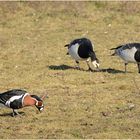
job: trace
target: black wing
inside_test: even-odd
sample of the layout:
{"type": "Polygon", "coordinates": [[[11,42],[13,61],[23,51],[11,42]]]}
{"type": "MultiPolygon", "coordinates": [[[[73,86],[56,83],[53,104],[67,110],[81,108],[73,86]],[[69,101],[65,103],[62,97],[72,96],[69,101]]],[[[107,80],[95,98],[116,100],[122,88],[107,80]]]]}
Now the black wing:
{"type": "Polygon", "coordinates": [[[14,90],[10,90],[0,94],[0,102],[4,103],[9,99],[14,96],[21,95],[25,95],[23,94],[27,93],[27,91],[19,89],[12,89],[14,90]]]}

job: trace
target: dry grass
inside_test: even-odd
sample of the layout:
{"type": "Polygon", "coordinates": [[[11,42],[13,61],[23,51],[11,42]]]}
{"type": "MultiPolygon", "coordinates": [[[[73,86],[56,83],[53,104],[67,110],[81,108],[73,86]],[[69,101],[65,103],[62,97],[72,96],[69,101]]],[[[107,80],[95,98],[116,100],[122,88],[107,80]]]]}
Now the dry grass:
{"type": "MultiPolygon", "coordinates": [[[[0,59],[0,88],[1,92],[15,88],[20,88],[25,89],[29,92],[40,95],[48,93],[49,98],[45,100],[46,107],[43,113],[37,115],[35,108],[26,108],[20,109],[26,114],[21,118],[13,118],[6,114],[12,111],[6,108],[1,108],[0,114],[1,122],[0,126],[1,134],[1,138],[41,138],[116,138],[140,138],[140,123],[139,119],[140,109],[140,101],[139,103],[140,94],[136,88],[133,81],[135,78],[138,84],[140,82],[136,65],[132,64],[128,65],[128,74],[123,73],[124,67],[122,62],[119,58],[110,56],[111,52],[109,49],[124,43],[138,41],[140,37],[139,34],[140,29],[139,20],[139,10],[140,2],[52,2],[0,2],[0,52],[1,52],[0,59]],[[73,69],[75,63],[70,57],[66,55],[67,50],[63,46],[74,38],[82,37],[84,36],[90,38],[95,45],[96,53],[100,61],[102,69],[110,69],[110,71],[93,73],[85,71],[81,71],[73,69]],[[130,4],[132,8],[130,9],[130,4]]],[[[81,68],[87,69],[86,63],[81,63],[81,68]]]]}

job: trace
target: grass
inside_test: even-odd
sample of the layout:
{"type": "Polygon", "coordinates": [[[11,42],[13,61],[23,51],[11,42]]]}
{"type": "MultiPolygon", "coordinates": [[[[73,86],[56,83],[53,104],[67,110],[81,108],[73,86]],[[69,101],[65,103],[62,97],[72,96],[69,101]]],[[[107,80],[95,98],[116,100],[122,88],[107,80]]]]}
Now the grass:
{"type": "MultiPolygon", "coordinates": [[[[130,138],[135,139],[140,138],[140,124],[139,120],[140,108],[139,98],[140,94],[138,90],[135,86],[134,79],[139,83],[139,75],[137,71],[137,66],[133,64],[128,64],[128,74],[123,74],[124,66],[122,62],[119,58],[109,56],[113,53],[109,49],[128,42],[139,42],[139,12],[140,2],[25,2],[23,1],[19,2],[0,2],[0,52],[1,52],[0,59],[0,88],[1,92],[11,89],[16,88],[26,89],[28,92],[36,94],[40,96],[47,92],[49,97],[44,100],[45,108],[44,112],[36,115],[36,109],[33,107],[24,108],[19,111],[26,113],[22,118],[12,118],[9,114],[12,110],[5,108],[1,108],[0,114],[1,122],[0,126],[1,134],[1,139],[37,138],[40,139],[50,138],[65,139],[69,138],[73,139],[84,138],[104,138],[108,139],[116,138],[120,139],[123,138],[127,139],[130,138]],[[91,39],[95,46],[96,54],[100,61],[100,67],[105,70],[102,72],[93,72],[81,71],[73,69],[75,63],[70,57],[66,55],[67,50],[63,46],[72,40],[80,37],[86,37],[91,39]]],[[[85,63],[81,61],[80,65],[84,70],[88,69],[85,63]]]]}

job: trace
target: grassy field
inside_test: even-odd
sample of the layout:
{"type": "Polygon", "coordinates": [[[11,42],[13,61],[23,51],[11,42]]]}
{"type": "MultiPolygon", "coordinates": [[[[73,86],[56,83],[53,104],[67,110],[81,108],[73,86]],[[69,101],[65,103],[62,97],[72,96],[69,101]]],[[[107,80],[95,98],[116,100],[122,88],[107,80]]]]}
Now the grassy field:
{"type": "Polygon", "coordinates": [[[136,64],[128,64],[128,73],[124,74],[124,63],[117,57],[110,57],[113,52],[109,49],[125,43],[140,41],[140,2],[24,2],[20,2],[0,2],[0,87],[0,91],[3,92],[10,89],[19,88],[27,90],[30,93],[36,94],[40,96],[47,92],[49,97],[44,100],[45,107],[44,112],[40,114],[36,114],[36,109],[33,107],[24,108],[19,111],[26,113],[22,118],[18,117],[13,118],[9,114],[12,110],[5,108],[0,108],[0,120],[1,118],[0,128],[1,134],[0,139],[36,138],[41,139],[52,138],[65,139],[70,138],[74,139],[81,138],[102,138],[109,139],[117,138],[119,139],[124,138],[126,139],[131,138],[136,139],[140,138],[140,92],[136,86],[135,81],[139,87],[140,80],[136,64]],[[100,68],[104,70],[101,72],[88,72],[86,63],[82,62],[79,64],[84,70],[82,71],[74,69],[75,63],[70,56],[66,56],[67,50],[64,46],[72,40],[81,37],[87,37],[94,43],[97,56],[100,61],[100,68]]]}

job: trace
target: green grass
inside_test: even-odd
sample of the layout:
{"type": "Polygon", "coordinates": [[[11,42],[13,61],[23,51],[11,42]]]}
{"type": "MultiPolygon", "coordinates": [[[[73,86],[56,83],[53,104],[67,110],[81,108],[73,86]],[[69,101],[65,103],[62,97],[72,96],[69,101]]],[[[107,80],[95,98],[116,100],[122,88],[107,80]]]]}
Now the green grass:
{"type": "MultiPolygon", "coordinates": [[[[40,96],[47,92],[49,97],[44,100],[45,108],[44,112],[40,114],[36,114],[36,109],[32,107],[20,109],[26,114],[21,118],[19,117],[13,118],[8,115],[12,110],[5,108],[1,108],[0,114],[1,122],[0,126],[1,134],[1,138],[7,139],[24,138],[36,138],[40,139],[51,138],[65,139],[70,138],[104,138],[109,139],[118,138],[133,139],[140,138],[140,123],[139,119],[140,109],[140,104],[139,100],[140,94],[138,90],[135,86],[134,79],[139,83],[139,75],[135,64],[128,64],[128,73],[124,75],[124,65],[118,57],[111,57],[112,52],[109,48],[116,47],[121,44],[131,42],[139,42],[139,32],[140,28],[139,23],[140,2],[26,2],[23,1],[19,2],[0,2],[0,52],[0,91],[2,92],[10,89],[17,88],[25,89],[29,92],[40,96]],[[100,61],[100,68],[104,70],[110,68],[110,72],[91,72],[75,70],[70,67],[75,67],[75,63],[70,56],[66,56],[67,50],[63,46],[72,40],[80,37],[86,37],[91,39],[95,46],[96,54],[100,61]],[[129,107],[134,104],[134,109],[129,107]]],[[[79,64],[83,69],[87,69],[86,63],[82,62],[79,64]]]]}

